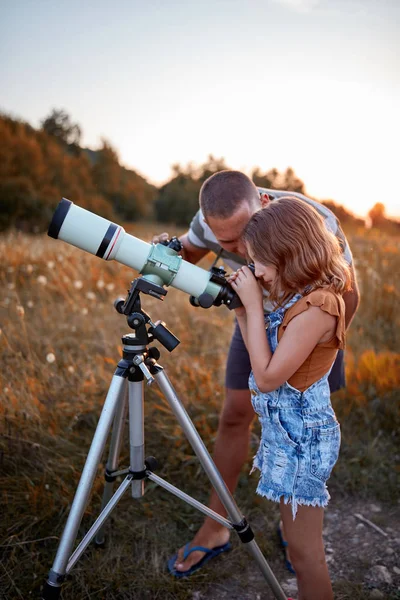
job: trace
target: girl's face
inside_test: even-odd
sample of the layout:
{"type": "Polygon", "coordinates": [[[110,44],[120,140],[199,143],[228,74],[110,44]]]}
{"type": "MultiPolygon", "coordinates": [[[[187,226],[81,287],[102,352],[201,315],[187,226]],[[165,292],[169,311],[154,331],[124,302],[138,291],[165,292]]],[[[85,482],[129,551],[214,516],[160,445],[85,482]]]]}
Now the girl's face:
{"type": "Polygon", "coordinates": [[[255,275],[262,285],[264,287],[268,290],[271,286],[271,284],[275,282],[278,276],[278,272],[276,267],[271,264],[264,264],[260,262],[253,257],[251,249],[247,243],[247,253],[250,259],[253,263],[255,268],[255,275]]]}
{"type": "Polygon", "coordinates": [[[276,267],[270,264],[265,265],[258,261],[254,259],[255,273],[256,278],[260,280],[261,284],[268,289],[270,288],[272,283],[276,281],[278,274],[276,267]]]}

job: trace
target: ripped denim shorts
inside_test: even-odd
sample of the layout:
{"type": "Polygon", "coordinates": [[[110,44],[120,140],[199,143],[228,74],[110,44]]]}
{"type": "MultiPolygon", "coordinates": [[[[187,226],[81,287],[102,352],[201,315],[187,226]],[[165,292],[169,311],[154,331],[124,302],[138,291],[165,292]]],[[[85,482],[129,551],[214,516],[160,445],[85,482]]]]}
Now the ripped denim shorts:
{"type": "Polygon", "coordinates": [[[301,392],[286,383],[273,392],[261,393],[251,372],[249,382],[253,406],[260,419],[262,431],[259,449],[254,459],[253,467],[260,470],[260,479],[257,489],[257,493],[279,503],[282,497],[285,503],[291,503],[293,518],[295,518],[298,505],[326,507],[330,497],[326,483],[338,458],[340,445],[340,426],[331,405],[329,387],[326,375],[312,385],[305,391],[301,392]]]}

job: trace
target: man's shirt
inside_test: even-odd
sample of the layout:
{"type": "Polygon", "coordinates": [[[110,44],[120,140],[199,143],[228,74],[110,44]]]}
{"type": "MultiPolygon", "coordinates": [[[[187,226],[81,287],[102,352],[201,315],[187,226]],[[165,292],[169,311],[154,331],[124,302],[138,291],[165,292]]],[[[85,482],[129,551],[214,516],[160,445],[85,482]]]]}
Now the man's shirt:
{"type": "MultiPolygon", "coordinates": [[[[210,228],[205,221],[201,210],[199,210],[194,217],[190,225],[188,233],[188,239],[191,244],[197,247],[207,249],[218,255],[221,260],[229,266],[232,270],[236,270],[246,263],[245,259],[233,253],[228,252],[222,249],[210,228]]],[[[268,194],[272,201],[277,198],[284,196],[294,196],[306,202],[314,208],[324,218],[327,229],[336,235],[343,252],[344,257],[348,264],[352,264],[352,254],[346,238],[340,226],[339,221],[332,211],[322,204],[299,193],[287,191],[281,191],[264,188],[257,188],[260,194],[268,194]]]]}

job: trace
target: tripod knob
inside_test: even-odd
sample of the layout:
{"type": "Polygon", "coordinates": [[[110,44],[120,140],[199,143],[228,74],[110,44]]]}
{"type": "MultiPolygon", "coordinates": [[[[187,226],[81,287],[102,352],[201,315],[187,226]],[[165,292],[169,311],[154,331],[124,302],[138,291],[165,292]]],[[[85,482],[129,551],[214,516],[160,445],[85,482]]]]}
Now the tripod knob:
{"type": "Polygon", "coordinates": [[[150,456],[145,459],[145,465],[148,470],[153,471],[157,470],[159,467],[160,466],[156,458],[152,456],[150,456]]]}
{"type": "Polygon", "coordinates": [[[123,306],[125,302],[125,299],[123,298],[119,298],[114,301],[114,307],[118,313],[123,314],[123,306]]]}
{"type": "Polygon", "coordinates": [[[135,312],[129,315],[127,320],[130,327],[136,330],[136,328],[137,330],[140,326],[145,324],[145,319],[144,317],[141,313],[135,312]]]}
{"type": "Polygon", "coordinates": [[[156,360],[156,361],[160,358],[161,354],[158,348],[155,347],[151,347],[148,351],[148,356],[151,358],[156,360]]]}

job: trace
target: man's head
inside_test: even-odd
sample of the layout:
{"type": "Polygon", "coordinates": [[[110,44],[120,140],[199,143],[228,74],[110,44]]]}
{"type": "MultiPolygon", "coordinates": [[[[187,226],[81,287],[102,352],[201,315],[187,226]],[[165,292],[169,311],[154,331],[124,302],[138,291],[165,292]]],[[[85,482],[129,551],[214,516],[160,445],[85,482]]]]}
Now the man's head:
{"type": "Polygon", "coordinates": [[[238,171],[226,170],[215,173],[204,182],[200,191],[200,206],[207,223],[210,227],[222,248],[230,252],[245,255],[245,249],[241,241],[241,234],[253,214],[268,203],[268,196],[260,197],[258,190],[252,181],[244,174],[238,171]]]}

